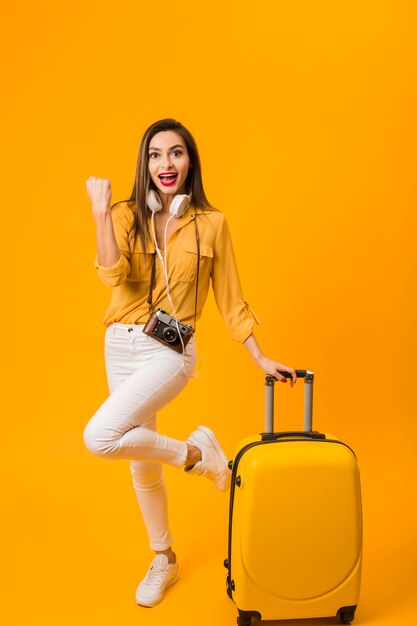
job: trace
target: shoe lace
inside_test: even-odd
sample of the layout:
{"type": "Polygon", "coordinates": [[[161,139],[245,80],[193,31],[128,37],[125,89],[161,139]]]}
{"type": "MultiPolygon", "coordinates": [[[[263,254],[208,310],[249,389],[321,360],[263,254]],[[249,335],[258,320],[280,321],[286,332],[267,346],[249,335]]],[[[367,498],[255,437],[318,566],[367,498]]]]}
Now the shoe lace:
{"type": "Polygon", "coordinates": [[[153,587],[159,587],[165,577],[167,573],[166,569],[156,567],[151,565],[143,581],[145,585],[153,587]]]}

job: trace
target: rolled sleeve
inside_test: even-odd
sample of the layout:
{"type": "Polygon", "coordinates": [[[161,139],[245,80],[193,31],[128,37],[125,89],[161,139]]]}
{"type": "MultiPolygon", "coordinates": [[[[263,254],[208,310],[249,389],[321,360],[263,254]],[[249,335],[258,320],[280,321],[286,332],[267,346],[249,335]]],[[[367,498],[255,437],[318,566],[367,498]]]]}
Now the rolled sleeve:
{"type": "Polygon", "coordinates": [[[259,319],[250,306],[243,298],[241,285],[228,225],[225,216],[221,214],[221,222],[216,236],[213,266],[211,277],[213,290],[217,307],[231,333],[232,340],[242,343],[252,334],[255,324],[260,324],[259,319]]]}
{"type": "Polygon", "coordinates": [[[94,265],[97,270],[99,278],[107,285],[113,287],[120,285],[125,281],[130,269],[130,265],[128,260],[122,252],[118,262],[112,266],[107,267],[99,265],[97,257],[95,258],[94,265]]]}
{"type": "Polygon", "coordinates": [[[121,254],[119,260],[114,265],[106,267],[99,264],[96,256],[94,263],[96,269],[99,277],[106,285],[113,287],[118,286],[125,282],[127,277],[130,272],[130,257],[129,238],[133,223],[133,214],[127,207],[125,201],[115,205],[112,209],[111,215],[115,237],[121,254]]]}
{"type": "Polygon", "coordinates": [[[239,320],[237,324],[235,325],[235,329],[232,333],[232,339],[236,341],[241,343],[245,342],[252,333],[255,325],[260,323],[259,319],[253,310],[246,301],[242,301],[243,307],[239,313],[239,320]]]}

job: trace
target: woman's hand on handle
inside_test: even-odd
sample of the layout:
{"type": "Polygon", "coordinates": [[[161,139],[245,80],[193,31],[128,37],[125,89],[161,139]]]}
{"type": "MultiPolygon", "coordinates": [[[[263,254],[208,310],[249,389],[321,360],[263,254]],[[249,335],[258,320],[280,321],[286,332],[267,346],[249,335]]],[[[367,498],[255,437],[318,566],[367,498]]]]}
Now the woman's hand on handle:
{"type": "Polygon", "coordinates": [[[288,367],[265,356],[262,352],[253,334],[252,333],[244,343],[245,346],[248,350],[256,364],[267,374],[274,376],[279,381],[284,383],[288,382],[286,378],[280,374],[280,371],[284,371],[291,374],[291,380],[290,384],[293,388],[297,378],[295,369],[288,367]]]}
{"type": "Polygon", "coordinates": [[[263,355],[258,363],[259,367],[266,373],[271,375],[278,379],[278,381],[285,383],[287,382],[287,378],[284,377],[279,373],[283,371],[291,374],[290,384],[292,388],[296,382],[297,377],[294,369],[284,365],[269,358],[263,355]]]}
{"type": "Polygon", "coordinates": [[[111,204],[112,191],[111,190],[111,181],[108,179],[104,179],[92,176],[90,176],[86,183],[87,193],[92,204],[93,212],[94,216],[100,216],[109,212],[111,204]]]}

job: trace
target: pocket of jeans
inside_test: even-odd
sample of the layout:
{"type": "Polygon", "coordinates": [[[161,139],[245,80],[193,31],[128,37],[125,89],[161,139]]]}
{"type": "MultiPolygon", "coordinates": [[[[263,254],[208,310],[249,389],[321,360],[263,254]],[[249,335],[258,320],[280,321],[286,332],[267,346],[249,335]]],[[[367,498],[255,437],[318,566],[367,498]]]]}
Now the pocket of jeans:
{"type": "Polygon", "coordinates": [[[122,328],[118,328],[116,324],[108,326],[105,336],[104,349],[106,362],[115,358],[119,358],[121,356],[125,353],[126,347],[128,345],[127,338],[128,333],[125,333],[122,328]]]}

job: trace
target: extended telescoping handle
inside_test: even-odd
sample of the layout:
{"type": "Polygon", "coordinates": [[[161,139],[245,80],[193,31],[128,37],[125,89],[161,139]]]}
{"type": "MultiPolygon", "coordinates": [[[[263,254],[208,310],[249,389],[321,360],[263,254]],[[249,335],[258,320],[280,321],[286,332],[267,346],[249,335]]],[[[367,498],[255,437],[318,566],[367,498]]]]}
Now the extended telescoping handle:
{"type": "MultiPolygon", "coordinates": [[[[295,370],[296,372],[297,378],[304,378],[304,432],[312,432],[312,414],[313,392],[314,373],[307,370],[295,370]]],[[[266,375],[265,380],[265,433],[274,433],[274,386],[277,380],[274,376],[266,375]]],[[[280,374],[286,378],[291,378],[291,374],[287,372],[280,372],[280,374]]]]}

